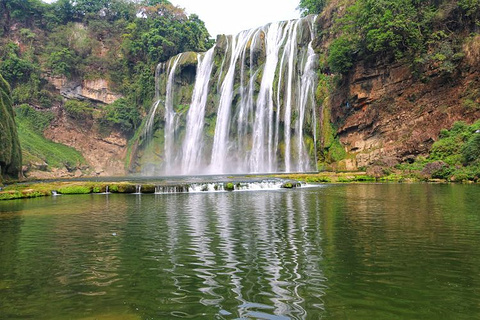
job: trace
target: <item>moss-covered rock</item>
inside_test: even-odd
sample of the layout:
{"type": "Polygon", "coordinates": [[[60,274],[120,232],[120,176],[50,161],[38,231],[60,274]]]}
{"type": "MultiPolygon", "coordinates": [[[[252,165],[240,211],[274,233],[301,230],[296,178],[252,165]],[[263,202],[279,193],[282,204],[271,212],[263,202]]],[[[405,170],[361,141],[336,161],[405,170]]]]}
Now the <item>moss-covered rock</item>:
{"type": "Polygon", "coordinates": [[[227,191],[234,191],[235,187],[234,183],[230,182],[229,182],[225,184],[224,185],[224,189],[227,191]]]}
{"type": "Polygon", "coordinates": [[[20,144],[18,137],[14,116],[14,112],[12,108],[12,103],[10,86],[0,74],[0,182],[3,177],[18,178],[21,173],[22,158],[20,144]]]}
{"type": "Polygon", "coordinates": [[[141,186],[141,193],[155,193],[156,186],[154,185],[146,184],[141,186]]]}

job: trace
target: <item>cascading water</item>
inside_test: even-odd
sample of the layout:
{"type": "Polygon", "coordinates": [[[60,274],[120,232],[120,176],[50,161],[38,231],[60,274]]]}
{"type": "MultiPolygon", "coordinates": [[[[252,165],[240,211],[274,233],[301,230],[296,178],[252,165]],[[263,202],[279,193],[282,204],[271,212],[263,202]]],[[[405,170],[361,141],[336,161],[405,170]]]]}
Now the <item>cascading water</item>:
{"type": "Polygon", "coordinates": [[[164,105],[165,111],[162,124],[164,136],[164,141],[144,140],[163,144],[163,154],[157,156],[156,162],[147,166],[157,168],[152,172],[164,174],[206,174],[231,173],[298,172],[316,170],[316,116],[314,99],[316,80],[316,56],[311,44],[314,38],[314,15],[297,20],[272,23],[256,29],[244,31],[235,36],[220,36],[215,46],[205,53],[195,54],[194,62],[186,57],[193,53],[181,53],[156,69],[156,101],[145,123],[144,135],[153,135],[154,120],[159,105],[164,105]]]}
{"type": "Polygon", "coordinates": [[[193,96],[189,111],[187,115],[186,130],[185,138],[183,143],[182,166],[182,172],[189,174],[194,174],[198,167],[203,164],[203,134],[205,119],[205,109],[207,100],[209,79],[212,71],[214,47],[205,54],[203,60],[200,54],[197,57],[198,61],[197,74],[197,78],[193,92],[193,96]]]}

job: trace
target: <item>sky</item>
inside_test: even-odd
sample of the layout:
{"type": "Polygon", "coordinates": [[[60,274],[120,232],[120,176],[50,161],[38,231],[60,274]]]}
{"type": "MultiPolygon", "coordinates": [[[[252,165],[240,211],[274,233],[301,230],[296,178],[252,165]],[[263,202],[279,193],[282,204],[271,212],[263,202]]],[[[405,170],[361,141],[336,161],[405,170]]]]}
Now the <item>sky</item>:
{"type": "Polygon", "coordinates": [[[236,34],[243,30],[260,27],[268,23],[299,18],[300,14],[297,9],[300,0],[169,0],[172,4],[186,9],[188,14],[196,13],[205,24],[211,36],[215,38],[217,34],[236,34]]]}
{"type": "MultiPolygon", "coordinates": [[[[168,0],[173,4],[185,9],[188,14],[197,14],[205,24],[212,38],[216,38],[216,34],[236,34],[241,31],[262,26],[267,23],[300,18],[300,12],[296,9],[301,0],[168,0]]],[[[45,2],[51,3],[56,0],[42,0],[45,2]]]]}

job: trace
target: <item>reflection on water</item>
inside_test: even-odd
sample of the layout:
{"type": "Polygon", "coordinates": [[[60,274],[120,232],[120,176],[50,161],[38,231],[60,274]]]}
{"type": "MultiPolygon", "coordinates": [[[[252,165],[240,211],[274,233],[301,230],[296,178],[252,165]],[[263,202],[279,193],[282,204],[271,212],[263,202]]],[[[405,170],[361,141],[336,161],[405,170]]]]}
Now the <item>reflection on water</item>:
{"type": "Polygon", "coordinates": [[[349,185],[274,191],[164,195],[98,195],[70,196],[3,202],[0,206],[0,319],[23,318],[46,319],[169,319],[179,318],[202,319],[388,319],[392,318],[411,319],[465,318],[480,313],[480,270],[480,226],[478,186],[416,184],[412,185],[349,185]]]}

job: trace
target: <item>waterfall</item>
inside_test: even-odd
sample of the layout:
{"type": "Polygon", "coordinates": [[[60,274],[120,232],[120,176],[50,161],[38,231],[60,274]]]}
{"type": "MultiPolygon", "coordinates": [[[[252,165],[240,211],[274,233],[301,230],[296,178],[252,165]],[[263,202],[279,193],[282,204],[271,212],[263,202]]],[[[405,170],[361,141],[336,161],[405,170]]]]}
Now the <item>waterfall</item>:
{"type": "Polygon", "coordinates": [[[176,125],[175,126],[176,114],[174,108],[174,93],[173,86],[174,88],[175,75],[177,66],[182,54],[179,54],[174,60],[172,65],[169,69],[168,79],[167,84],[166,90],[165,107],[165,122],[164,137],[165,145],[164,143],[165,163],[165,172],[168,173],[172,171],[174,167],[174,144],[176,125]]]}
{"type": "MultiPolygon", "coordinates": [[[[179,54],[157,68],[156,77],[156,100],[146,118],[144,135],[153,135],[153,126],[158,107],[163,105],[165,110],[163,122],[164,137],[163,150],[153,165],[163,174],[206,174],[231,173],[302,172],[316,170],[316,122],[315,97],[317,58],[312,46],[315,35],[314,27],[316,16],[309,16],[302,19],[272,23],[259,28],[243,31],[234,36],[219,36],[216,45],[205,53],[196,53],[194,61],[186,59],[187,53],[179,54]]],[[[146,145],[151,140],[145,139],[146,145]]]]}
{"type": "Polygon", "coordinates": [[[183,173],[191,174],[196,173],[195,170],[202,164],[203,154],[203,139],[202,134],[204,129],[205,117],[205,110],[208,92],[208,86],[213,66],[213,60],[214,46],[205,55],[203,58],[199,53],[197,56],[198,63],[197,72],[197,78],[195,82],[195,86],[193,92],[192,102],[187,115],[186,132],[183,148],[182,167],[183,173]]]}

